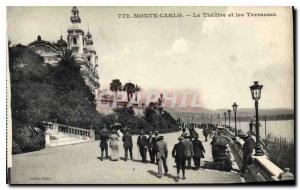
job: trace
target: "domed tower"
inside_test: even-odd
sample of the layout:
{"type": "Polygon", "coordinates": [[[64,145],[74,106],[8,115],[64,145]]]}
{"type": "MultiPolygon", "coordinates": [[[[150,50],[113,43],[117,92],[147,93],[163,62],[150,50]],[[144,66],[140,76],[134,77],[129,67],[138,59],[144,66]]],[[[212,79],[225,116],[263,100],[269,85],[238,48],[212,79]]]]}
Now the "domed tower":
{"type": "Polygon", "coordinates": [[[88,61],[92,68],[96,68],[98,65],[97,60],[98,62],[98,57],[95,50],[94,49],[92,36],[90,32],[88,31],[86,35],[86,44],[87,54],[86,54],[88,61]]]}
{"type": "MultiPolygon", "coordinates": [[[[93,45],[93,42],[92,35],[89,30],[88,31],[85,38],[86,40],[86,56],[89,64],[91,68],[92,73],[92,77],[95,82],[98,83],[99,78],[97,70],[98,64],[98,57],[93,45]]],[[[97,85],[94,86],[97,87],[97,85]]]]}
{"type": "Polygon", "coordinates": [[[84,61],[84,53],[85,41],[84,32],[81,26],[81,20],[79,16],[79,12],[77,8],[78,7],[73,7],[71,11],[72,15],[70,18],[71,22],[71,25],[68,30],[68,40],[67,38],[68,44],[68,48],[72,53],[72,55],[76,57],[76,59],[80,61],[84,61]]]}

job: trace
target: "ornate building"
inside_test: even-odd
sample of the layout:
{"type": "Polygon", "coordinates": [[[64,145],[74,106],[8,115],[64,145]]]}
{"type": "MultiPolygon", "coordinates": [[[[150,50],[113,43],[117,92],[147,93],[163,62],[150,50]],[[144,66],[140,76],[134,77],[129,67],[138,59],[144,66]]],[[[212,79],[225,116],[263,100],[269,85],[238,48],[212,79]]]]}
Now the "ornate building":
{"type": "Polygon", "coordinates": [[[64,51],[70,50],[76,61],[81,67],[81,73],[86,83],[91,89],[95,95],[96,91],[100,86],[99,82],[99,78],[97,70],[98,66],[98,57],[93,45],[93,40],[90,31],[85,34],[84,30],[81,25],[81,19],[79,15],[79,10],[74,6],[71,11],[71,16],[70,18],[71,24],[67,31],[68,32],[67,41],[64,40],[62,36],[57,42],[50,42],[42,40],[40,35],[37,40],[30,43],[27,47],[43,57],[45,62],[52,65],[57,65],[60,60],[60,55],[63,55],[64,51]]]}

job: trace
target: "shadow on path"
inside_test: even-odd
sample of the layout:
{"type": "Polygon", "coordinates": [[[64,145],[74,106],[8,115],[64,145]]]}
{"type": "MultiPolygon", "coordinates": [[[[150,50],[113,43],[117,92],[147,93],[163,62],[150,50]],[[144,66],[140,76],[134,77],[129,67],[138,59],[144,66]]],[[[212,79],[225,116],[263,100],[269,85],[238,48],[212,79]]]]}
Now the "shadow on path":
{"type": "Polygon", "coordinates": [[[106,157],[105,156],[102,160],[100,156],[98,156],[97,159],[101,161],[107,160],[111,161],[111,156],[106,157]]]}
{"type": "MultiPolygon", "coordinates": [[[[164,176],[169,178],[175,181],[176,182],[178,182],[178,178],[177,177],[170,174],[166,174],[168,175],[164,175],[164,176]]],[[[147,172],[152,175],[158,178],[160,178],[158,173],[152,170],[148,170],[147,172]]]]}

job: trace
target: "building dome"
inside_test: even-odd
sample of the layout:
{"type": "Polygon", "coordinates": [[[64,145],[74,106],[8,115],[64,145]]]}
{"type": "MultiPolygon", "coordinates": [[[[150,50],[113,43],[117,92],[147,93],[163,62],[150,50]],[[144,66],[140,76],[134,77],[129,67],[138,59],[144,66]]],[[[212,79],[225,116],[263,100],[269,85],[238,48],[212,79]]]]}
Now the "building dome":
{"type": "Polygon", "coordinates": [[[63,39],[62,35],[58,41],[57,41],[56,45],[60,47],[67,47],[67,42],[63,39]]]}

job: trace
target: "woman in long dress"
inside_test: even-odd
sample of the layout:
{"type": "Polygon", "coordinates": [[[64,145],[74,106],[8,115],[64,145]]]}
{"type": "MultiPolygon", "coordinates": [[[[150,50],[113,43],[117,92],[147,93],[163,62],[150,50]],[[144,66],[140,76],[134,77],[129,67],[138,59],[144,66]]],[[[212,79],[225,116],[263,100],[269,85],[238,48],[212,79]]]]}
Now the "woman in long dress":
{"type": "Polygon", "coordinates": [[[111,160],[113,161],[117,161],[119,158],[119,139],[116,131],[114,131],[110,138],[110,142],[111,154],[111,160]]]}

